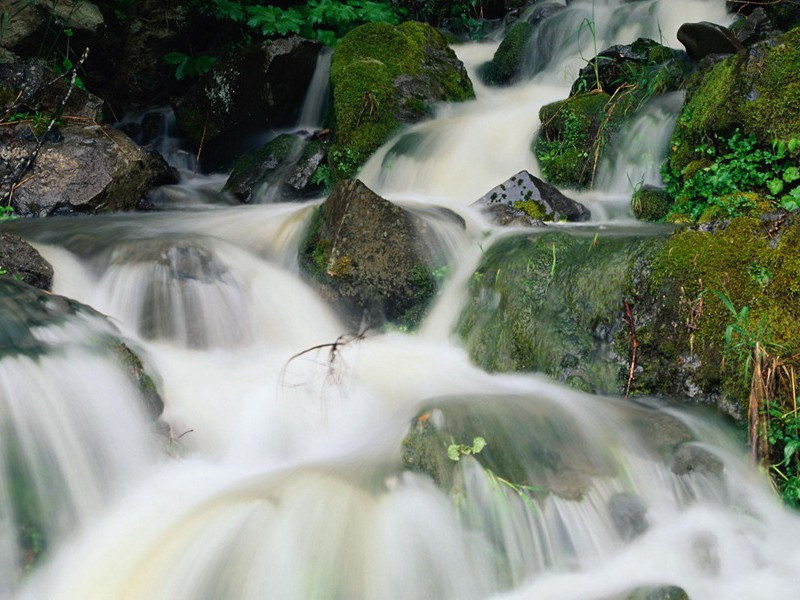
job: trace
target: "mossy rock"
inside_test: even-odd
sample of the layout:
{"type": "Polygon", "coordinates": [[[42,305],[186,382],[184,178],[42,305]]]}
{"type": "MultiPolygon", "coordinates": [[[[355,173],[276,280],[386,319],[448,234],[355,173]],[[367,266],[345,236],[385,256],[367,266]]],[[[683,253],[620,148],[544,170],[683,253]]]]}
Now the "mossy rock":
{"type": "Polygon", "coordinates": [[[524,21],[518,21],[510,29],[495,53],[491,61],[481,66],[479,74],[484,83],[491,85],[510,85],[518,75],[525,58],[525,50],[534,30],[534,26],[524,21]]]}
{"type": "Polygon", "coordinates": [[[674,200],[668,193],[661,189],[650,186],[643,186],[634,192],[631,202],[631,206],[635,217],[640,220],[649,221],[660,221],[664,219],[672,207],[674,200]]]}
{"type": "Polygon", "coordinates": [[[775,40],[757,44],[708,68],[694,76],[689,85],[689,91],[671,142],[670,169],[674,172],[681,172],[696,159],[694,149],[703,144],[713,144],[722,139],[728,139],[739,128],[745,135],[754,134],[762,144],[769,146],[773,141],[800,138],[800,28],[786,34],[775,40]]]}
{"type": "Polygon", "coordinates": [[[336,136],[330,162],[336,179],[353,175],[372,153],[405,123],[412,123],[431,115],[434,103],[444,101],[461,101],[474,97],[474,90],[463,65],[448,46],[444,37],[430,25],[407,21],[398,27],[383,23],[371,23],[355,28],[342,39],[334,51],[331,68],[333,117],[336,136]]]}
{"type": "Polygon", "coordinates": [[[609,143],[625,118],[635,110],[637,103],[633,95],[622,93],[613,97],[605,93],[583,93],[542,107],[539,115],[542,126],[532,145],[532,150],[538,159],[544,179],[553,184],[573,188],[584,188],[592,184],[595,173],[595,168],[609,143]]]}

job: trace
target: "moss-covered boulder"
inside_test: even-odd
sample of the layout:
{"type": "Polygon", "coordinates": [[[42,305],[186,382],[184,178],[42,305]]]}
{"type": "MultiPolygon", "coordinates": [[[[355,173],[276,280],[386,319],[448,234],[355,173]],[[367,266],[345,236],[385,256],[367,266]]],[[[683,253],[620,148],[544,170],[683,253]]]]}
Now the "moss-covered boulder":
{"type": "Polygon", "coordinates": [[[537,158],[544,179],[553,185],[571,188],[584,188],[590,186],[593,181],[603,150],[609,143],[625,118],[635,110],[637,103],[632,94],[620,94],[613,96],[602,93],[583,93],[542,107],[539,114],[542,125],[532,145],[532,150],[537,158]]]}
{"type": "Polygon", "coordinates": [[[708,56],[722,54],[733,54],[744,48],[742,44],[730,29],[719,24],[707,22],[685,23],[677,31],[677,38],[684,46],[690,58],[698,62],[708,56]]]}
{"type": "Polygon", "coordinates": [[[496,207],[502,206],[509,207],[522,212],[532,219],[539,221],[569,221],[576,222],[589,220],[591,216],[590,212],[584,205],[565,196],[556,188],[537,178],[526,171],[521,171],[488,192],[473,204],[502,219],[506,212],[495,213],[496,207]]]}
{"type": "Polygon", "coordinates": [[[508,85],[518,76],[525,57],[526,48],[534,30],[534,26],[525,21],[519,21],[511,27],[495,53],[491,61],[482,65],[479,71],[479,75],[484,82],[491,85],[508,85]]]}
{"type": "Polygon", "coordinates": [[[729,139],[738,128],[744,135],[754,135],[764,147],[770,147],[773,141],[800,138],[800,28],[770,42],[759,43],[714,65],[696,76],[690,84],[685,103],[672,139],[669,166],[672,172],[679,173],[690,166],[697,158],[695,149],[705,144],[719,145],[721,141],[729,139]]]}
{"type": "Polygon", "coordinates": [[[322,195],[330,175],[329,168],[326,161],[327,153],[327,140],[312,139],[300,134],[281,134],[262,147],[239,158],[234,165],[231,174],[222,191],[231,193],[243,202],[275,202],[300,200],[322,195]]]}
{"type": "Polygon", "coordinates": [[[358,180],[343,180],[338,183],[329,197],[314,213],[300,255],[301,266],[317,285],[323,296],[341,309],[356,329],[365,322],[370,326],[379,325],[387,321],[410,328],[416,325],[436,292],[437,282],[434,271],[441,263],[425,220],[377,195],[358,180]]]}
{"type": "Polygon", "coordinates": [[[645,185],[635,191],[631,200],[631,207],[636,218],[645,221],[660,221],[666,217],[673,205],[674,199],[663,189],[647,185],[645,185]]]}
{"type": "Polygon", "coordinates": [[[298,37],[292,37],[245,49],[218,63],[173,105],[179,129],[195,144],[212,142],[215,138],[238,127],[278,128],[293,125],[298,116],[316,65],[320,44],[298,37]]]}
{"type": "Polygon", "coordinates": [[[398,27],[383,23],[367,24],[356,28],[344,37],[334,51],[331,72],[333,119],[336,135],[330,162],[336,179],[353,175],[363,162],[404,123],[413,123],[431,115],[435,102],[464,100],[474,97],[472,85],[463,66],[440,33],[428,25],[407,21],[398,27]]]}

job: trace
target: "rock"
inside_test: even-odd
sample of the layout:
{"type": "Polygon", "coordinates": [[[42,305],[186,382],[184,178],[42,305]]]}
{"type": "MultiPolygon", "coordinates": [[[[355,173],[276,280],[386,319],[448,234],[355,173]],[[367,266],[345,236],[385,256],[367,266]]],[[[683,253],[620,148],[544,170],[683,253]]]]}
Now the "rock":
{"type": "Polygon", "coordinates": [[[664,190],[650,185],[645,185],[635,191],[632,197],[631,206],[635,217],[640,220],[647,221],[660,221],[668,214],[674,203],[674,199],[664,190]]]}
{"type": "Polygon", "coordinates": [[[397,27],[383,23],[371,23],[355,28],[342,39],[334,51],[331,68],[332,104],[335,137],[329,158],[335,179],[352,176],[371,154],[405,123],[412,123],[430,116],[436,102],[465,100],[475,96],[465,69],[440,33],[429,25],[413,22],[407,22],[397,27]]]}
{"type": "Polygon", "coordinates": [[[641,535],[647,530],[648,526],[646,515],[647,511],[647,506],[641,498],[627,493],[619,493],[611,497],[608,504],[608,507],[611,518],[617,532],[623,540],[628,541],[632,540],[641,535]]]}
{"type": "Polygon", "coordinates": [[[527,43],[533,34],[534,26],[525,21],[519,21],[511,27],[491,60],[480,67],[479,74],[482,80],[488,85],[509,85],[518,76],[526,54],[527,43]]]}
{"type": "Polygon", "coordinates": [[[719,478],[723,475],[724,469],[724,464],[720,459],[709,451],[695,444],[687,444],[680,445],[673,456],[670,467],[672,472],[678,475],[687,475],[693,473],[697,473],[710,477],[719,478]]]}
{"type": "Polygon", "coordinates": [[[553,2],[547,2],[539,3],[537,2],[536,6],[527,19],[527,22],[533,25],[537,25],[543,21],[562,11],[565,7],[564,5],[553,2]]]}
{"type": "Polygon", "coordinates": [[[741,43],[746,47],[758,42],[772,38],[776,36],[772,23],[763,7],[758,7],[745,18],[740,19],[733,24],[730,29],[741,43]]]}
{"type": "Polygon", "coordinates": [[[6,277],[18,279],[34,287],[47,291],[52,290],[53,271],[52,266],[29,244],[19,236],[7,233],[0,233],[0,271],[6,277]]]}
{"type": "MultiPolygon", "coordinates": [[[[10,110],[14,113],[40,113],[45,117],[51,115],[59,109],[69,89],[69,83],[66,78],[59,78],[51,69],[40,64],[15,63],[0,63],[0,109],[5,113],[10,110]]],[[[75,86],[70,94],[63,111],[64,117],[78,117],[95,122],[101,116],[103,104],[101,99],[75,86]]]]}
{"type": "Polygon", "coordinates": [[[685,23],[679,29],[677,35],[678,39],[684,46],[690,58],[698,62],[705,57],[714,54],[733,54],[743,49],[743,45],[728,28],[714,23],[705,22],[685,23]]]}
{"type": "Polygon", "coordinates": [[[614,135],[629,114],[633,113],[638,104],[632,94],[619,94],[613,98],[607,93],[581,93],[562,101],[546,105],[540,109],[539,117],[542,125],[532,145],[532,150],[538,159],[543,177],[546,181],[554,185],[579,189],[587,187],[594,181],[595,165],[599,162],[603,149],[609,147],[614,135]]]}
{"type": "Polygon", "coordinates": [[[646,38],[640,38],[628,45],[616,45],[602,51],[585,66],[581,70],[571,89],[571,96],[597,88],[598,84],[603,92],[612,96],[625,85],[641,87],[641,80],[647,78],[647,92],[652,95],[676,90],[682,85],[688,69],[683,63],[681,53],[646,38]]]}
{"type": "Polygon", "coordinates": [[[296,134],[281,134],[260,149],[244,155],[238,159],[222,191],[231,193],[243,202],[276,202],[301,200],[323,195],[329,171],[326,161],[327,155],[327,141],[310,139],[306,135],[296,134]]]}
{"type": "Polygon", "coordinates": [[[524,212],[534,219],[545,221],[588,221],[591,217],[591,213],[585,206],[565,196],[557,189],[532,175],[526,171],[521,171],[503,183],[494,188],[477,201],[474,205],[488,207],[499,204],[503,204],[524,212]]]}
{"type": "Polygon", "coordinates": [[[538,219],[533,218],[527,213],[510,205],[501,203],[497,203],[487,207],[483,210],[495,224],[502,226],[545,227],[544,222],[538,219]]]}
{"type": "Polygon", "coordinates": [[[797,84],[800,67],[800,30],[794,30],[775,40],[758,43],[735,55],[715,64],[691,80],[683,108],[670,144],[669,168],[676,176],[698,160],[695,148],[717,137],[728,139],[737,128],[745,135],[754,135],[765,148],[770,148],[775,139],[800,138],[800,88],[797,84]]]}
{"type": "Polygon", "coordinates": [[[60,0],[56,2],[49,0],[34,0],[25,2],[21,7],[12,9],[14,13],[13,17],[4,22],[1,43],[7,49],[20,54],[32,54],[38,51],[43,40],[54,23],[78,33],[95,33],[105,25],[103,15],[95,4],[87,0],[60,0]]]}
{"type": "Polygon", "coordinates": [[[690,600],[689,596],[682,588],[675,586],[650,586],[648,587],[641,587],[612,600],[690,600]]]}
{"type": "Polygon", "coordinates": [[[781,31],[787,31],[794,25],[800,22],[800,0],[782,0],[778,2],[771,2],[739,0],[732,1],[730,0],[726,3],[729,12],[733,12],[741,15],[751,15],[760,9],[764,11],[766,15],[773,23],[775,27],[781,31]]]}
{"type": "MultiPolygon", "coordinates": [[[[18,215],[26,216],[46,216],[79,213],[94,213],[134,209],[139,200],[148,190],[156,185],[175,182],[175,175],[160,156],[147,153],[119,131],[98,126],[84,127],[66,127],[44,144],[37,158],[13,196],[13,205],[18,215]]],[[[0,132],[0,174],[7,175],[32,152],[35,142],[25,125],[3,128],[0,132]]]]}
{"type": "Polygon", "coordinates": [[[277,128],[293,125],[297,118],[314,71],[320,44],[297,37],[292,37],[245,49],[218,63],[174,105],[178,126],[195,144],[212,142],[216,138],[239,127],[277,128]]]}
{"type": "Polygon", "coordinates": [[[320,286],[323,296],[345,310],[354,326],[358,327],[365,315],[370,326],[386,321],[414,326],[437,290],[433,271],[435,264],[430,248],[425,245],[427,226],[422,219],[377,195],[357,180],[346,180],[338,183],[329,197],[314,214],[305,242],[301,247],[300,261],[303,268],[320,286]]]}

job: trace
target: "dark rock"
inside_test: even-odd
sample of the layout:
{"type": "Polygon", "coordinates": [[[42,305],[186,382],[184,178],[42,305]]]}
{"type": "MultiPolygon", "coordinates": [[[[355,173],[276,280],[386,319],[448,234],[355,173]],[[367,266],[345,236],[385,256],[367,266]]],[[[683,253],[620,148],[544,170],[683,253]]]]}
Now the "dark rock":
{"type": "Polygon", "coordinates": [[[735,22],[730,28],[738,40],[746,47],[758,42],[762,41],[775,37],[775,32],[772,23],[763,7],[758,7],[746,17],[735,22]]]}
{"type": "Polygon", "coordinates": [[[300,134],[282,134],[261,148],[243,156],[236,162],[223,190],[231,193],[243,202],[273,202],[292,201],[321,196],[324,192],[325,176],[329,171],[326,163],[327,153],[327,143],[323,140],[314,140],[300,134]],[[259,193],[253,197],[257,189],[259,193]]]}
{"type": "Polygon", "coordinates": [[[565,196],[557,189],[532,175],[526,171],[521,171],[487,193],[474,204],[478,206],[489,207],[499,204],[504,204],[526,213],[534,219],[545,221],[588,221],[591,217],[591,213],[585,206],[565,196]]]}
{"type": "Polygon", "coordinates": [[[485,212],[495,224],[503,226],[545,227],[544,222],[538,219],[533,218],[527,213],[510,205],[502,203],[496,203],[485,208],[485,212]]]}
{"type": "Polygon", "coordinates": [[[668,214],[674,203],[674,199],[664,190],[650,185],[645,185],[635,191],[632,197],[631,206],[635,217],[640,220],[649,221],[658,221],[664,218],[668,214]]]}
{"type": "Polygon", "coordinates": [[[526,21],[519,21],[512,26],[496,51],[491,61],[482,65],[478,73],[484,82],[491,85],[508,85],[519,75],[521,66],[524,60],[528,42],[533,34],[534,27],[526,21]]]}
{"type": "MultiPolygon", "coordinates": [[[[145,152],[120,131],[99,126],[63,128],[61,141],[44,143],[24,183],[15,190],[13,205],[17,213],[24,216],[47,216],[61,214],[109,212],[117,210],[131,210],[149,189],[157,185],[176,182],[176,176],[160,156],[145,152]]],[[[24,139],[25,125],[7,127],[0,130],[0,174],[8,174],[33,151],[34,143],[24,139]]]]}
{"type": "Polygon", "coordinates": [[[742,15],[751,15],[759,10],[763,10],[776,28],[781,31],[787,31],[794,25],[800,21],[800,0],[781,0],[777,2],[765,2],[762,0],[749,1],[745,0],[730,0],[726,3],[729,11],[742,15]]]}
{"type": "MultiPolygon", "coordinates": [[[[46,117],[58,110],[69,89],[68,78],[58,77],[51,69],[38,64],[0,63],[0,108],[4,113],[10,110],[15,113],[41,113],[46,117]]],[[[103,100],[79,88],[74,87],[63,109],[63,117],[78,117],[94,121],[100,117],[103,105],[103,100]]]]}
{"type": "Polygon", "coordinates": [[[104,18],[97,6],[88,0],[60,0],[56,3],[49,0],[35,0],[23,3],[21,7],[12,8],[13,18],[4,21],[1,43],[7,49],[19,54],[31,54],[36,52],[54,22],[77,33],[95,33],[104,27],[104,18]]]}
{"type": "Polygon", "coordinates": [[[274,128],[291,125],[296,121],[307,89],[313,75],[320,44],[297,37],[292,37],[245,49],[216,65],[174,105],[178,126],[193,142],[199,144],[202,139],[207,143],[236,127],[247,126],[274,128]]]}
{"type": "Polygon", "coordinates": [[[714,23],[705,22],[683,24],[679,29],[677,35],[678,39],[684,46],[690,58],[697,61],[711,54],[734,54],[745,47],[728,28],[714,23]]]}
{"type": "Polygon", "coordinates": [[[47,291],[52,289],[53,270],[51,265],[29,244],[16,234],[0,233],[0,266],[5,277],[17,278],[34,287],[47,291]]]}
{"type": "Polygon", "coordinates": [[[638,588],[619,597],[619,600],[690,600],[689,596],[683,589],[676,586],[650,586],[638,588]]]}
{"type": "Polygon", "coordinates": [[[414,325],[436,291],[436,281],[433,274],[434,258],[426,244],[425,221],[377,195],[357,180],[345,180],[338,183],[329,197],[314,215],[306,240],[301,249],[301,266],[320,285],[323,296],[346,310],[353,324],[358,327],[365,315],[370,326],[385,321],[414,325]]]}
{"type": "Polygon", "coordinates": [[[564,5],[552,2],[545,2],[543,3],[538,3],[527,19],[527,22],[533,25],[537,25],[543,21],[562,11],[565,7],[564,5]]]}
{"type": "Polygon", "coordinates": [[[618,533],[623,540],[629,541],[643,534],[648,529],[648,524],[646,516],[647,510],[647,506],[641,498],[627,493],[621,493],[613,496],[609,499],[608,507],[611,518],[618,533]]]}
{"type": "Polygon", "coordinates": [[[709,451],[700,446],[690,443],[679,445],[673,456],[670,467],[673,473],[677,475],[687,475],[692,473],[696,473],[711,477],[719,478],[723,475],[724,469],[724,463],[716,456],[709,451]]]}

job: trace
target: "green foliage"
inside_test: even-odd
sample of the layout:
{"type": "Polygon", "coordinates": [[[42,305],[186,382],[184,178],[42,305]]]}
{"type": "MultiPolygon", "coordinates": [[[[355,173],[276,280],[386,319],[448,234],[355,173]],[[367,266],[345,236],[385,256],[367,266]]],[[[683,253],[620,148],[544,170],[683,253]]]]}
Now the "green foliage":
{"type": "Polygon", "coordinates": [[[209,71],[216,62],[218,58],[208,55],[199,55],[195,57],[179,52],[170,52],[162,58],[167,63],[176,66],[175,78],[179,80],[186,78],[192,78],[204,74],[209,71]]]}
{"type": "Polygon", "coordinates": [[[745,135],[738,129],[728,139],[716,138],[711,142],[700,145],[694,150],[695,159],[677,173],[670,164],[665,165],[663,174],[668,193],[677,199],[671,213],[687,215],[692,220],[706,220],[710,217],[734,217],[751,213],[758,209],[780,206],[789,210],[800,209],[800,138],[774,142],[771,148],[765,148],[754,135],[745,135]],[[759,206],[758,197],[765,201],[759,206]]]}
{"type": "Polygon", "coordinates": [[[18,218],[13,207],[13,206],[8,205],[6,206],[0,206],[0,222],[12,220],[18,218]]]}
{"type": "Polygon", "coordinates": [[[769,407],[769,420],[768,441],[771,447],[779,449],[777,456],[771,467],[772,474],[782,498],[790,506],[796,509],[800,508],[800,419],[796,407],[784,408],[779,402],[773,401],[769,407]]]}
{"type": "Polygon", "coordinates": [[[471,445],[459,444],[454,442],[448,445],[447,452],[448,458],[453,461],[460,461],[461,456],[466,456],[478,454],[485,448],[487,444],[485,438],[478,436],[473,439],[471,445]]]}

